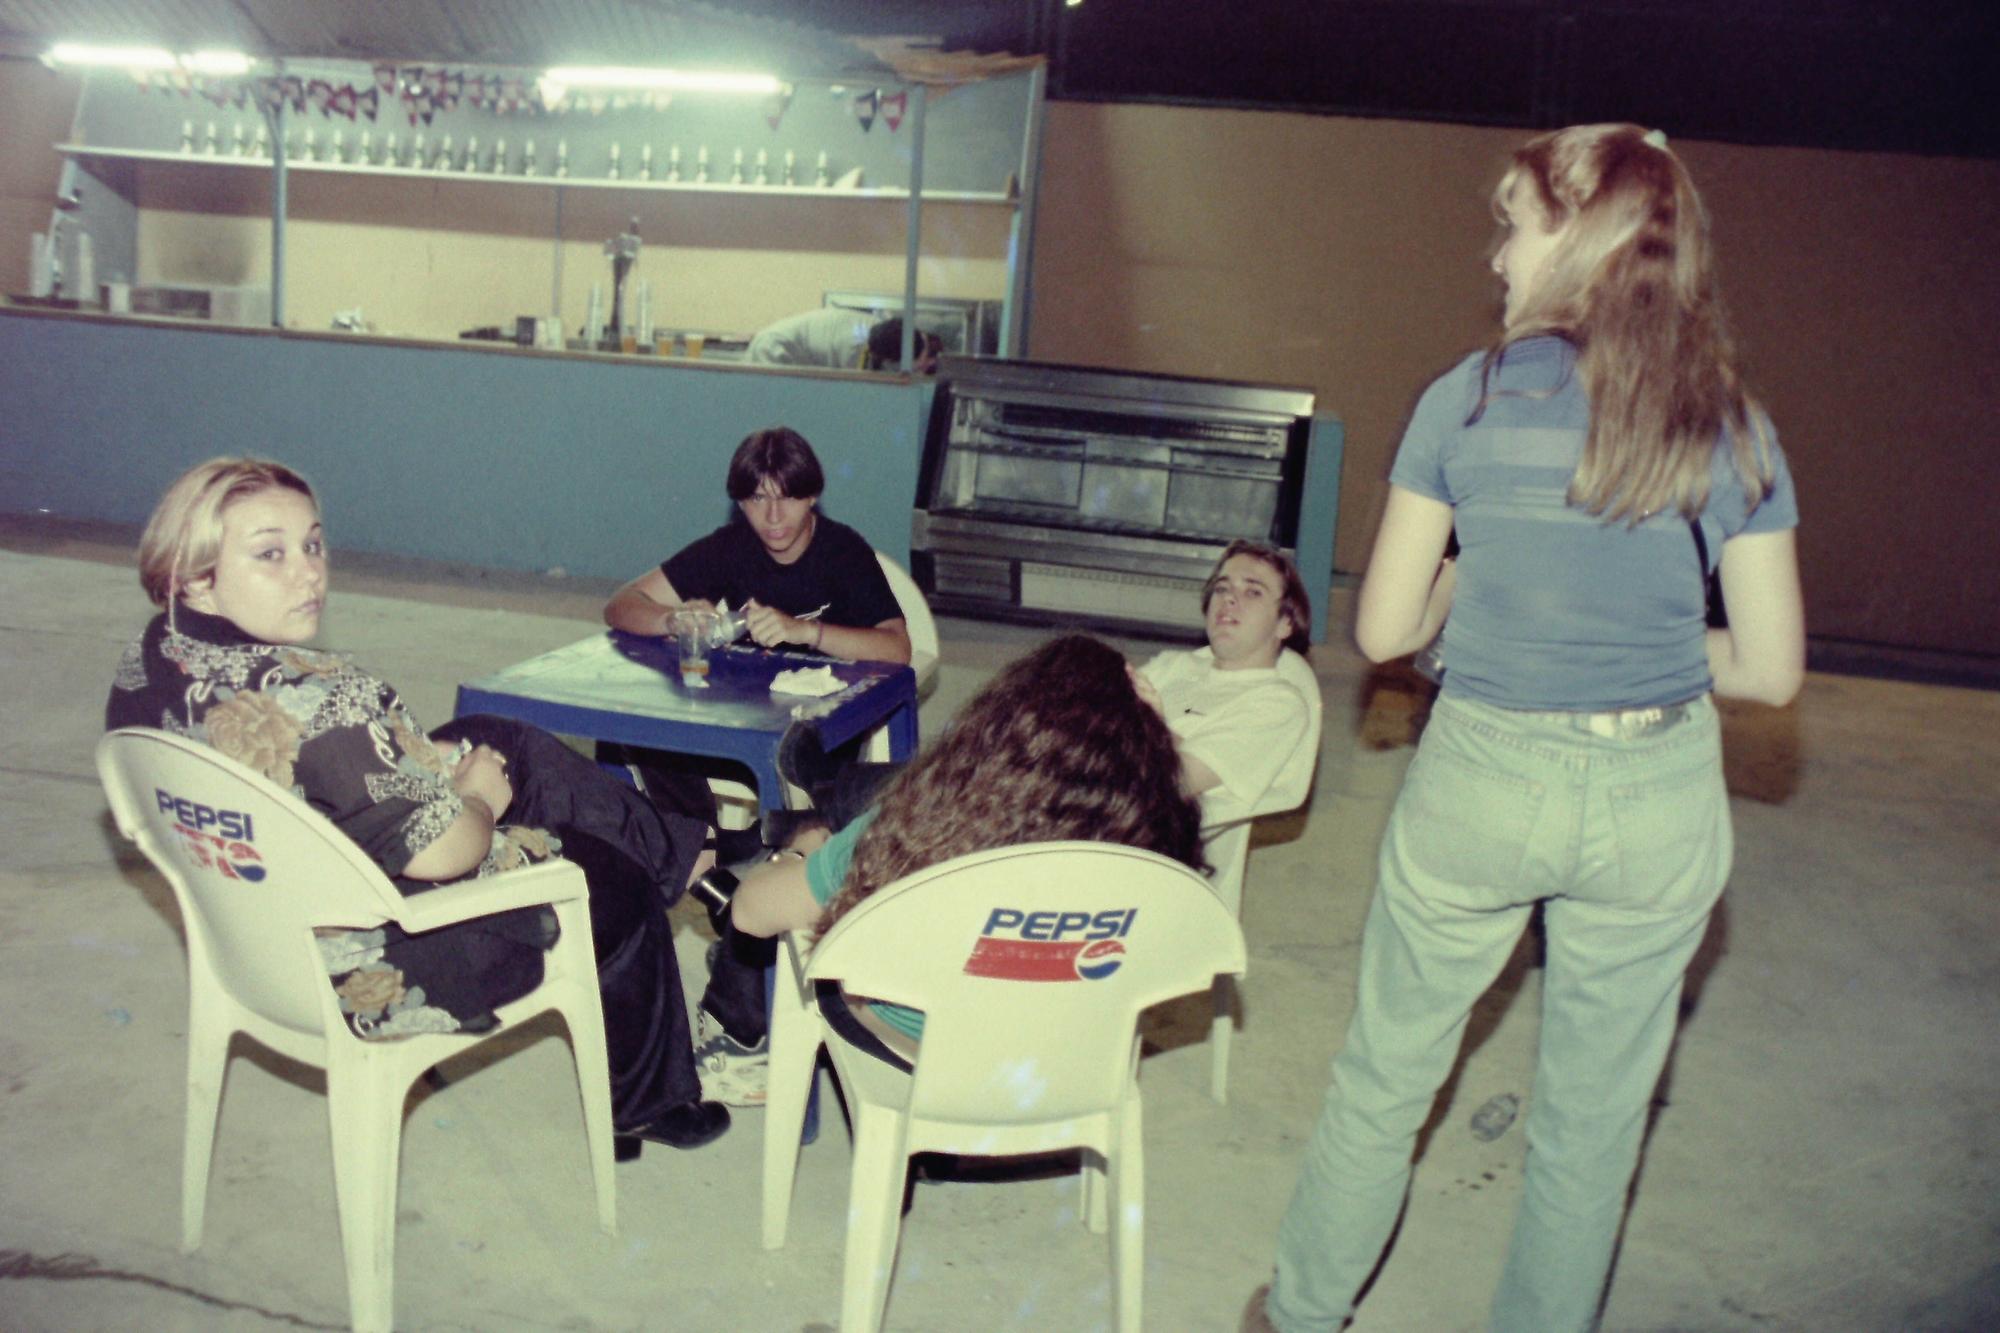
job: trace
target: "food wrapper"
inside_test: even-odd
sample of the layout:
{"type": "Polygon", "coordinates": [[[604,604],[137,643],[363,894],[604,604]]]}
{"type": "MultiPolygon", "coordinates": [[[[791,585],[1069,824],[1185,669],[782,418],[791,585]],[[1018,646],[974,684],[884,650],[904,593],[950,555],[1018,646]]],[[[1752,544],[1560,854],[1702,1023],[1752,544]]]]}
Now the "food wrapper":
{"type": "Polygon", "coordinates": [[[844,688],[845,683],[838,679],[830,667],[820,666],[806,669],[790,669],[779,672],[772,679],[769,692],[776,694],[812,697],[821,697],[835,693],[844,688]]]}

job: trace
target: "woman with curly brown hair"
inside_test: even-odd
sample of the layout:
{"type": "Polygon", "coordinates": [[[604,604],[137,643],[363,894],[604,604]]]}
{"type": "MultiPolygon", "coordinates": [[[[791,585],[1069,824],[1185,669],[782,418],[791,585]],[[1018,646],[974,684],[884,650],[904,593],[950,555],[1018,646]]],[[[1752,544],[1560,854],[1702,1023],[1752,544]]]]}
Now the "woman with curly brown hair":
{"type": "MultiPolygon", "coordinates": [[[[122,658],[106,709],[106,727],[149,726],[203,741],[298,795],[359,845],[405,894],[561,855],[585,870],[621,1160],[636,1156],[643,1138],[686,1149],[712,1140],[729,1125],[726,1107],[702,1101],[670,933],[662,910],[709,861],[700,820],[663,812],[545,732],[504,719],[473,716],[426,734],[392,688],[342,656],[305,646],[317,635],[328,584],[328,556],[316,497],[296,471],[265,460],[218,458],[194,467],[169,487],[144,531],[139,552],[142,585],[160,612],[122,658]]],[[[417,1032],[477,1032],[495,1026],[494,1009],[537,987],[557,927],[548,909],[524,909],[413,936],[392,925],[320,932],[317,943],[354,1035],[370,1041],[417,1032]]]]}
{"type": "MultiPolygon", "coordinates": [[[[844,827],[810,855],[775,862],[748,877],[731,905],[734,928],[761,937],[811,927],[821,934],[848,911],[891,882],[940,862],[977,851],[1031,842],[1089,840],[1139,847],[1201,869],[1198,803],[1184,792],[1174,738],[1157,711],[1140,697],[1122,654],[1089,636],[1071,635],[1053,640],[1007,668],[961,710],[939,739],[886,787],[874,810],[844,827]]],[[[907,1069],[922,1031],[922,1015],[887,1004],[844,1005],[823,996],[821,1005],[838,1031],[869,1052],[907,1069]]]]}

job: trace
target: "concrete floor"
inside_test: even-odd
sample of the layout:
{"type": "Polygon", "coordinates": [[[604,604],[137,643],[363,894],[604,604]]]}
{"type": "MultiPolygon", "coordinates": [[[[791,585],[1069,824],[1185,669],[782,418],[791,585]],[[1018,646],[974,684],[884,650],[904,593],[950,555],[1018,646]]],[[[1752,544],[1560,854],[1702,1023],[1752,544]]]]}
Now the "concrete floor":
{"type": "MultiPolygon", "coordinates": [[[[1735,879],[1700,954],[1604,1321],[1611,1330],[2000,1329],[2000,693],[1814,675],[1791,710],[1728,709],[1729,768],[1740,843],[1735,879]]],[[[185,989],[178,914],[164,885],[111,831],[90,761],[114,659],[147,616],[122,534],[0,523],[0,666],[8,683],[0,918],[0,1327],[13,1330],[341,1328],[347,1316],[322,1101],[316,1074],[242,1046],[226,1091],[202,1249],[177,1251],[185,989]]],[[[619,1236],[596,1231],[567,1048],[548,1034],[530,1034],[515,1052],[411,1101],[404,1155],[395,1287],[398,1326],[411,1329],[829,1330],[837,1317],[848,1143],[838,1118],[803,1156],[788,1247],[761,1250],[757,1198],[762,1111],[742,1111],[727,1138],[691,1155],[655,1149],[619,1172],[619,1236]]],[[[1424,714],[1422,694],[1336,643],[1314,652],[1327,707],[1324,746],[1311,811],[1264,827],[1249,867],[1245,923],[1252,959],[1227,1108],[1207,1100],[1198,1003],[1163,1014],[1146,1064],[1147,1322],[1158,1330],[1232,1330],[1246,1293],[1267,1274],[1274,1237],[1347,1015],[1375,844],[1424,714]]],[[[1361,1331],[1477,1328],[1501,1262],[1523,1162],[1519,1123],[1489,1142],[1470,1132],[1472,1114],[1492,1097],[1529,1095],[1540,977],[1524,949],[1486,1000],[1426,1142],[1401,1237],[1354,1326],[1361,1331]]],[[[1106,1246],[1076,1223],[1074,1177],[947,1183],[915,1190],[887,1315],[891,1330],[1104,1328],[1109,1320],[1106,1246]]],[[[602,586],[353,559],[342,564],[326,636],[398,684],[422,719],[445,720],[456,682],[591,633],[602,586]]],[[[1037,631],[946,620],[943,685],[925,709],[926,733],[1037,631]]],[[[704,922],[678,912],[685,970],[698,981],[704,922]]]]}

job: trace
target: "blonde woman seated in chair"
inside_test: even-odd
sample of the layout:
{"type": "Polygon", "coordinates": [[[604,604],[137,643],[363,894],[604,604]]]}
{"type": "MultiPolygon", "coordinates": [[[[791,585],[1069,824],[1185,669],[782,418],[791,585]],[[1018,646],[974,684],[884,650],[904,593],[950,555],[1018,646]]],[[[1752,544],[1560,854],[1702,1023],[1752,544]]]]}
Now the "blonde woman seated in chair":
{"type": "MultiPolygon", "coordinates": [[[[1199,806],[1181,787],[1180,760],[1170,731],[1136,691],[1122,654],[1089,636],[1070,635],[1052,641],[1004,670],[963,708],[935,743],[893,779],[870,812],[848,824],[808,855],[784,857],[746,877],[731,906],[735,931],[772,937],[789,930],[823,931],[881,887],[928,866],[971,852],[1040,841],[1087,840],[1141,847],[1201,870],[1199,806]]],[[[863,1050],[907,1071],[922,1033],[922,1016],[909,1010],[821,994],[821,1005],[835,1031],[863,1050]]]]}
{"type": "MultiPolygon", "coordinates": [[[[283,464],[221,457],[197,466],[171,484],[144,531],[139,551],[141,583],[160,612],[122,658],[106,709],[107,729],[147,726],[202,741],[295,793],[344,832],[409,896],[446,882],[497,873],[559,854],[585,871],[621,1160],[637,1156],[643,1139],[689,1149],[718,1137],[730,1124],[726,1107],[702,1101],[671,935],[661,909],[712,863],[701,821],[664,812],[544,731],[506,719],[471,716],[426,734],[392,688],[340,655],[304,646],[317,635],[328,586],[328,556],[317,499],[307,481],[283,464]]],[[[323,932],[318,944],[351,1030],[364,1041],[422,1032],[480,1032],[497,1025],[494,1011],[542,983],[544,951],[555,942],[553,913],[529,908],[411,936],[395,926],[323,932]]]]}

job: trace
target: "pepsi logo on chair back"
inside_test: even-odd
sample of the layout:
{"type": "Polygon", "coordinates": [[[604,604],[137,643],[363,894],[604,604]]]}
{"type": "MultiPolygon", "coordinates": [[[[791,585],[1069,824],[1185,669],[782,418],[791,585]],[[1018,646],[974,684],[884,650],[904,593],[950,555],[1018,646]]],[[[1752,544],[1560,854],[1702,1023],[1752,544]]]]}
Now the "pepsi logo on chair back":
{"type": "Polygon", "coordinates": [[[155,789],[158,812],[169,817],[185,857],[198,868],[215,870],[226,877],[251,882],[262,881],[268,872],[255,846],[254,820],[248,812],[221,809],[171,794],[164,789],[155,789]]]}
{"type": "Polygon", "coordinates": [[[1138,907],[1092,912],[1029,911],[999,906],[990,913],[963,969],[967,975],[1014,981],[1054,981],[1103,980],[1121,967],[1127,947],[1121,940],[1130,933],[1138,912],[1138,907]]]}

